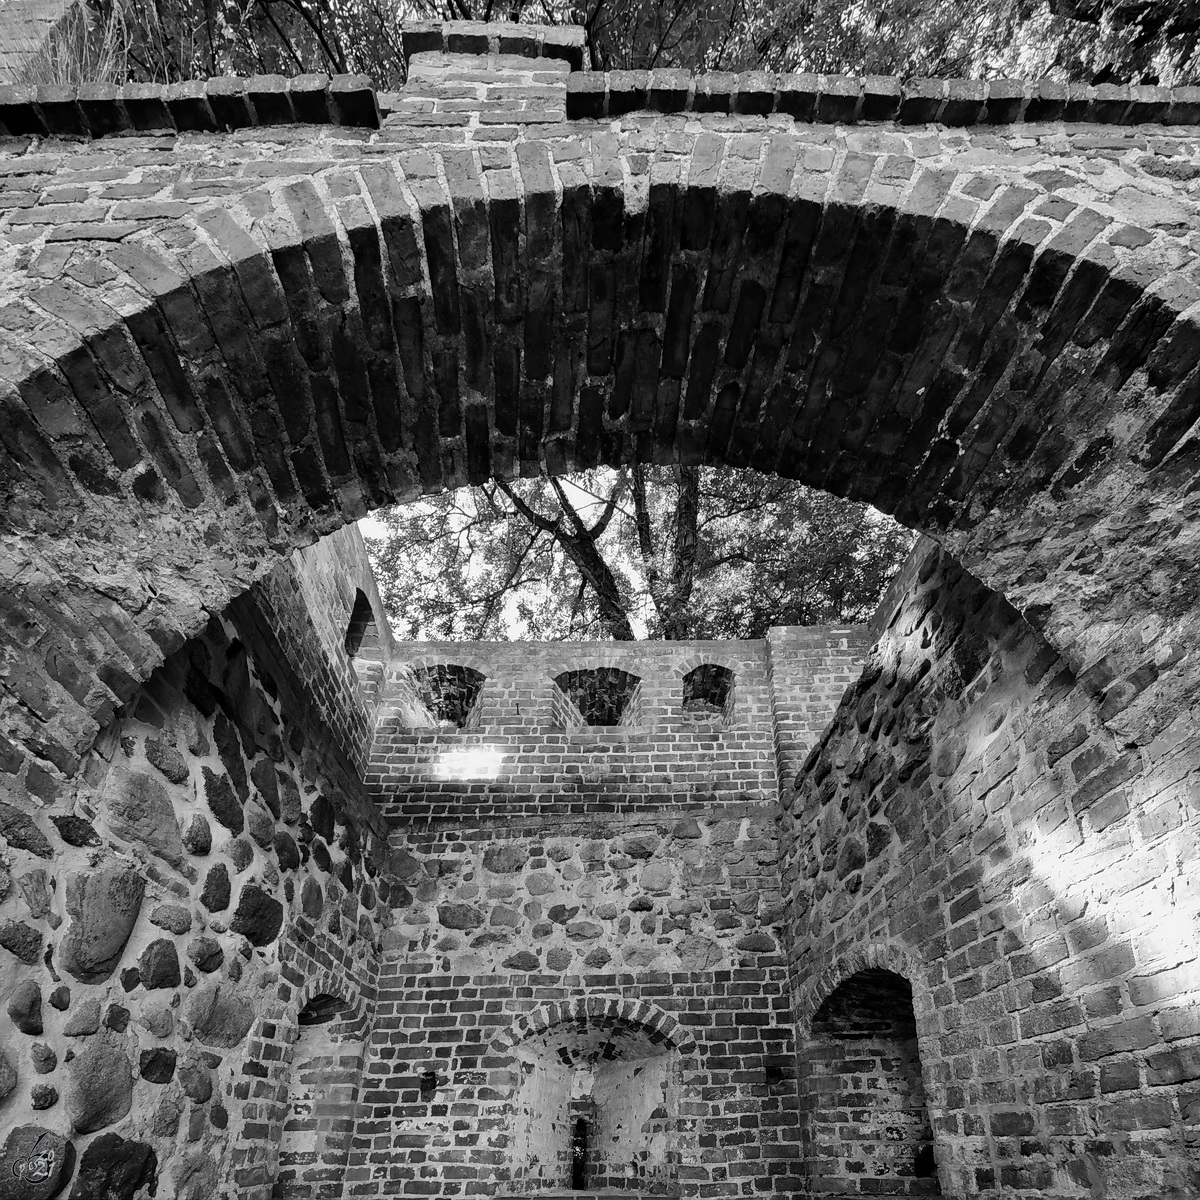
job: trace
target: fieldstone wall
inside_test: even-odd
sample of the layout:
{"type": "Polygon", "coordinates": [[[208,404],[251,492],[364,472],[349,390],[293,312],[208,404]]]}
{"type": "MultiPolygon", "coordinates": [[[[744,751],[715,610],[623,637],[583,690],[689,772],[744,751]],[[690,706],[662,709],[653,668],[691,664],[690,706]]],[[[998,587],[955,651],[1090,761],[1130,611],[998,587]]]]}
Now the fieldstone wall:
{"type": "Polygon", "coordinates": [[[814,740],[861,661],[861,630],[780,630],[766,643],[516,645],[440,644],[398,647],[383,700],[369,782],[380,808],[397,823],[388,870],[404,884],[388,893],[396,922],[386,936],[375,1028],[367,1059],[360,1169],[349,1174],[351,1195],[436,1194],[449,1185],[517,1193],[570,1183],[571,1133],[581,1115],[591,1131],[588,1187],[621,1186],[650,1194],[739,1195],[768,1179],[781,1190],[800,1186],[795,1068],[777,830],[774,712],[787,712],[787,745],[802,754],[814,740]],[[636,1022],[610,1037],[613,1058],[599,1066],[569,1040],[575,1011],[609,1004],[617,1014],[636,1004],[677,1022],[692,1044],[687,1053],[641,1055],[630,1047],[646,1034],[636,1022]],[[439,726],[422,714],[413,674],[449,662],[483,675],[469,729],[439,726]],[[496,1039],[547,1001],[565,1012],[545,1035],[561,1038],[553,1055],[522,1042],[498,1047],[496,1039]],[[727,670],[728,693],[720,705],[686,701],[684,680],[707,663],[727,670]],[[555,680],[611,683],[614,704],[590,694],[583,708],[612,725],[589,726],[555,680]],[[419,1080],[434,1077],[437,1089],[421,1093],[419,1080]]]}
{"type": "Polygon", "coordinates": [[[0,93],[0,854],[3,1152],[25,1194],[162,1191],[266,1199],[287,1114],[297,1012],[334,995],[365,1066],[336,1103],[356,1106],[352,1139],[289,1161],[289,1186],[348,1190],[364,1195],[484,1192],[508,1172],[522,1061],[573,1060],[567,1119],[595,1111],[599,1046],[667,1042],[681,1112],[645,1116],[658,1183],[713,1196],[916,1184],[865,1170],[822,1179],[788,1065],[808,1050],[820,1005],[863,971],[908,980],[938,1182],[953,1197],[1138,1199],[1197,1195],[1196,645],[1198,312],[1195,93],[934,81],[587,76],[572,37],[435,26],[413,31],[409,87],[383,104],[364,80],[235,81],[144,91],[0,93]],[[871,502],[940,539],[899,586],[862,679],[852,681],[859,635],[780,636],[732,651],[733,706],[710,712],[681,700],[688,662],[570,654],[498,666],[491,648],[385,658],[386,633],[348,545],[284,567],[291,554],[380,505],[445,486],[634,461],[747,464],[871,502]],[[638,675],[615,726],[593,727],[559,676],[587,668],[638,675]],[[430,668],[452,662],[488,677],[460,722],[430,712],[430,668]],[[377,657],[337,649],[370,613],[377,657]],[[493,871],[488,852],[518,845],[515,870],[493,871]]]}
{"type": "Polygon", "coordinates": [[[0,805],[0,992],[6,1008],[0,1040],[0,1113],[11,1134],[2,1153],[5,1175],[24,1172],[21,1197],[53,1196],[78,1164],[72,1196],[166,1194],[188,1200],[270,1193],[285,1115],[297,1013],[315,993],[334,991],[346,1002],[342,1023],[364,1039],[380,940],[390,913],[378,905],[371,851],[386,859],[386,833],[341,756],[330,728],[309,720],[319,708],[288,703],[321,646],[303,610],[267,602],[297,589],[296,575],[286,567],[166,661],[104,730],[73,788],[31,812],[0,805]],[[310,656],[298,663],[281,659],[281,645],[305,644],[310,656]],[[45,1181],[26,1163],[47,1153],[45,1181]]]}
{"type": "Polygon", "coordinates": [[[1143,746],[1123,745],[1106,727],[1109,706],[1001,598],[981,587],[934,546],[924,542],[881,619],[882,635],[832,723],[784,795],[785,878],[799,1043],[808,1044],[816,1012],[837,985],[863,971],[890,970],[911,981],[918,1041],[942,1192],[953,1196],[1193,1196],[1200,1188],[1194,1156],[1200,1074],[1196,862],[1200,762],[1195,711],[1181,713],[1164,735],[1143,746]]]}

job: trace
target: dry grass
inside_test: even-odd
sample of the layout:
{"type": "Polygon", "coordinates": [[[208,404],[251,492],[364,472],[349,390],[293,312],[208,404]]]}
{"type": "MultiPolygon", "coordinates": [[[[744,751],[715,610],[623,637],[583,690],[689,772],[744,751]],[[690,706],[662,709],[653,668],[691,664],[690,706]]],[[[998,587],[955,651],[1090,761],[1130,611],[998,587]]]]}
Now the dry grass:
{"type": "Polygon", "coordinates": [[[45,84],[76,88],[85,83],[123,83],[128,77],[128,55],[129,39],[124,6],[117,4],[102,18],[83,3],[79,1],[70,7],[41,48],[28,59],[18,81],[27,84],[45,84]]]}

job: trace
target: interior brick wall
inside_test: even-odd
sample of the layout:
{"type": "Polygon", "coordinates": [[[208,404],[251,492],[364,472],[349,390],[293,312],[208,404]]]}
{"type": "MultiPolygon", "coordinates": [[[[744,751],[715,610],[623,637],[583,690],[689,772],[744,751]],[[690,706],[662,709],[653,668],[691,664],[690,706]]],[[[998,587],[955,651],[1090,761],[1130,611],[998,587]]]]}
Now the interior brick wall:
{"type": "Polygon", "coordinates": [[[1188,1196],[1200,1186],[1193,1154],[1200,1078],[1195,867],[1199,765],[1193,712],[1183,712],[1164,734],[1143,746],[1122,745],[1105,727],[1114,707],[1101,700],[1104,681],[1077,676],[1015,611],[927,542],[880,620],[882,634],[858,680],[784,796],[785,888],[792,916],[791,945],[800,1045],[806,1045],[816,1009],[838,984],[861,969],[889,969],[912,981],[918,1038],[943,1192],[955,1196],[1079,1196],[1105,1185],[1128,1195],[1188,1196]]]}

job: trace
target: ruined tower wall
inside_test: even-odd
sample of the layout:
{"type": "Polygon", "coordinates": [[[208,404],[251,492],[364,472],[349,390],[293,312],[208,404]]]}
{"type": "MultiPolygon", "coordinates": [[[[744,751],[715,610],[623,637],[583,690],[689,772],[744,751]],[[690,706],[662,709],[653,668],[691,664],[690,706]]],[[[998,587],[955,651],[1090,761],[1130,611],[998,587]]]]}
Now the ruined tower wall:
{"type": "MultiPolygon", "coordinates": [[[[386,828],[370,808],[352,759],[368,736],[363,707],[346,689],[346,663],[329,654],[314,619],[340,620],[305,603],[322,589],[322,572],[351,553],[343,542],[283,565],[166,661],[106,727],[69,794],[42,797],[46,807],[25,816],[7,804],[0,809],[5,848],[0,854],[0,992],[6,1006],[0,1048],[0,1123],[8,1129],[32,1129],[55,1158],[54,1179],[69,1180],[68,1144],[79,1161],[78,1184],[95,1188],[118,1166],[134,1191],[137,1172],[179,1200],[268,1195],[277,1175],[276,1149],[285,1118],[298,1011],[315,995],[334,995],[344,1003],[339,1026],[350,1041],[364,1041],[374,997],[377,948],[390,915],[378,902],[370,853],[386,859],[386,828]]],[[[343,1104],[343,1120],[353,1118],[358,1076],[344,1093],[323,1099],[343,1104]]],[[[10,1144],[5,1171],[24,1158],[10,1144]]],[[[335,1154],[321,1170],[341,1170],[335,1154]]]]}
{"type": "MultiPolygon", "coordinates": [[[[1195,1139],[1200,1089],[1196,874],[1200,764],[1195,711],[1182,713],[1162,736],[1141,748],[1121,745],[1104,726],[1132,693],[1097,702],[1106,681],[1076,677],[1030,625],[926,542],[882,613],[879,641],[819,745],[783,792],[785,866],[799,1043],[805,1046],[815,1011],[838,984],[864,969],[893,971],[911,981],[923,1071],[944,1194],[1086,1195],[1102,1179],[1129,1195],[1190,1196],[1200,1184],[1186,1147],[1195,1139]]],[[[836,1146],[805,1144],[815,1187],[834,1187],[836,1146]]]]}
{"type": "MultiPolygon", "coordinates": [[[[437,1194],[450,1187],[520,1192],[567,1182],[568,1125],[547,1129],[543,1113],[561,1105],[555,1088],[578,1088],[587,1067],[523,1049],[514,1027],[549,1005],[551,1030],[579,1023],[561,1015],[602,1005],[627,1006],[676,1021],[694,1045],[671,1059],[675,1087],[635,1131],[607,1136],[636,1149],[602,1180],[655,1192],[736,1196],[768,1177],[780,1188],[799,1186],[793,1035],[778,858],[774,713],[785,719],[789,747],[816,738],[861,662],[861,630],[773,630],[768,642],[524,645],[420,644],[399,648],[390,673],[369,780],[377,804],[396,824],[389,870],[404,886],[389,893],[396,922],[388,934],[348,1195],[437,1194]],[[636,720],[615,726],[559,728],[565,711],[554,680],[566,671],[594,668],[637,673],[636,720]],[[413,728],[414,672],[449,660],[484,675],[470,729],[413,728]],[[732,699],[722,712],[687,707],[684,680],[705,663],[732,670],[732,699]]],[[[644,1089],[660,1076],[648,1070],[608,1096],[602,1079],[583,1085],[598,1106],[593,1130],[608,1132],[613,1111],[640,1111],[644,1089]]]]}

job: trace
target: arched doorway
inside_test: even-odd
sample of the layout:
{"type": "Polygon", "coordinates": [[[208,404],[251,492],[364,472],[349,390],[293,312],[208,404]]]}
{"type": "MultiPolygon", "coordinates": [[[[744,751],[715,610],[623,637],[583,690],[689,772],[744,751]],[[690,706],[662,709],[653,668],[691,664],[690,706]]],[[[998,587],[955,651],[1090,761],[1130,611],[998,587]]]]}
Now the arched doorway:
{"type": "Polygon", "coordinates": [[[504,1174],[512,1181],[501,1189],[504,1195],[629,1192],[637,1195],[672,1196],[680,1195],[681,1131],[687,1124],[682,1108],[681,1057],[696,1048],[674,1021],[644,1004],[632,1005],[610,997],[584,998],[551,1014],[534,1013],[496,1047],[514,1056],[515,1080],[510,1109],[511,1134],[504,1174]]]}
{"type": "Polygon", "coordinates": [[[799,1050],[801,1125],[807,1173],[823,1190],[848,1194],[939,1195],[933,1135],[926,1103],[910,983],[901,976],[880,968],[866,968],[843,980],[821,1004],[812,1019],[810,1036],[799,1050]]]}
{"type": "Polygon", "coordinates": [[[273,1200],[307,1200],[341,1194],[341,1181],[347,1161],[363,1064],[362,1025],[341,997],[322,992],[309,999],[299,1012],[292,1056],[287,1102],[272,1195],[273,1200]]]}

